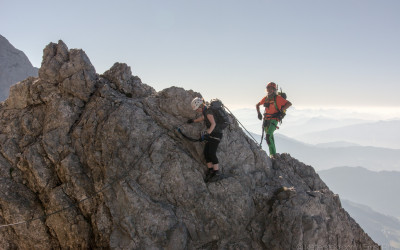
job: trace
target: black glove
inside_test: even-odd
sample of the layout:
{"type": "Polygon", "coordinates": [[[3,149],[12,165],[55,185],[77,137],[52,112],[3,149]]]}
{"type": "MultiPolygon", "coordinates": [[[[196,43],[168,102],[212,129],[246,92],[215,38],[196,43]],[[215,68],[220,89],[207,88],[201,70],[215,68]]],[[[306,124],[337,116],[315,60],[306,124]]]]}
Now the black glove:
{"type": "Polygon", "coordinates": [[[209,133],[208,135],[207,131],[202,131],[200,135],[200,141],[208,140],[209,138],[209,133]]]}
{"type": "Polygon", "coordinates": [[[258,113],[258,119],[261,120],[262,120],[262,114],[260,113],[258,113]]]}
{"type": "Polygon", "coordinates": [[[285,117],[286,113],[286,111],[281,109],[279,112],[280,114],[279,113],[280,117],[280,121],[281,120],[285,117]]]}
{"type": "Polygon", "coordinates": [[[186,123],[190,124],[194,122],[194,120],[192,119],[190,119],[186,121],[188,122],[186,123]]]}

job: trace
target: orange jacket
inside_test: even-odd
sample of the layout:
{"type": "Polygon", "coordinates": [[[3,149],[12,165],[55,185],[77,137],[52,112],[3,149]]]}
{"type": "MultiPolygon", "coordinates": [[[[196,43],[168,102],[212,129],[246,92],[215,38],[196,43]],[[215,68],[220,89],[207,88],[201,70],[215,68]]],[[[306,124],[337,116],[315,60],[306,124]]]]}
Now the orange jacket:
{"type": "MultiPolygon", "coordinates": [[[[276,108],[274,104],[274,100],[270,100],[268,105],[265,108],[266,118],[269,119],[273,119],[278,120],[275,118],[269,118],[271,115],[277,113],[288,101],[279,95],[277,95],[276,98],[276,104],[278,108],[278,111],[276,108]]],[[[267,97],[266,95],[259,103],[259,105],[264,105],[265,102],[266,104],[267,97]]]]}

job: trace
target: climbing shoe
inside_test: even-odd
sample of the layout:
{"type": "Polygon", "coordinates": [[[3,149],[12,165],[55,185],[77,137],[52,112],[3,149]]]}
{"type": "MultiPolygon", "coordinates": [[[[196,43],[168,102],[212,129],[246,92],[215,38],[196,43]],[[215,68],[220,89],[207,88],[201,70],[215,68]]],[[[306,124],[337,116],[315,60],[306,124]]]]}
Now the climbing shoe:
{"type": "Polygon", "coordinates": [[[214,174],[214,172],[213,168],[208,168],[205,179],[204,179],[206,183],[214,174]]]}
{"type": "Polygon", "coordinates": [[[210,178],[209,178],[207,182],[215,182],[220,180],[224,178],[223,174],[221,173],[219,172],[221,171],[214,171],[214,172],[210,178]]]}
{"type": "Polygon", "coordinates": [[[280,156],[279,155],[278,153],[274,154],[271,154],[269,157],[272,159],[276,159],[280,156]]]}

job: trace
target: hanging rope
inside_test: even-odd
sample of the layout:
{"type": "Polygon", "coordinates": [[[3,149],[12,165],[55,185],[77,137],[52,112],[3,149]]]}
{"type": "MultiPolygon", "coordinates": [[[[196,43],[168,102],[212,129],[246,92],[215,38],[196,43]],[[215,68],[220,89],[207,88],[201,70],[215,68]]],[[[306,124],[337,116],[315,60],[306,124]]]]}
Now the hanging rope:
{"type": "Polygon", "coordinates": [[[201,138],[198,139],[192,138],[183,133],[182,129],[180,128],[182,127],[178,127],[177,130],[184,138],[190,141],[195,142],[200,142],[201,140],[201,138]]]}
{"type": "Polygon", "coordinates": [[[241,126],[248,134],[253,140],[258,146],[258,142],[257,141],[245,127],[233,114],[224,104],[223,106],[228,112],[241,126]]]}

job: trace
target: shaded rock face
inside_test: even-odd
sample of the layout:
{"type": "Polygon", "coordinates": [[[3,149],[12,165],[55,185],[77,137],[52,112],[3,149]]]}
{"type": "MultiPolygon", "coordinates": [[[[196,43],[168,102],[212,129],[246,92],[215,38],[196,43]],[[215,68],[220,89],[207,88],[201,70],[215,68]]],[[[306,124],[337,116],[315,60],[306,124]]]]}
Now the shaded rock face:
{"type": "Polygon", "coordinates": [[[9,94],[9,88],[14,84],[25,79],[30,76],[38,77],[38,68],[33,67],[31,63],[25,54],[21,51],[12,46],[6,38],[0,35],[0,102],[5,100],[9,94]]]}
{"type": "Polygon", "coordinates": [[[339,200],[320,179],[313,169],[284,154],[272,161],[246,136],[234,121],[225,131],[218,153],[224,178],[210,183],[204,183],[206,169],[203,153],[204,143],[186,141],[176,130],[179,125],[188,136],[197,137],[203,124],[185,124],[186,120],[195,116],[190,106],[190,101],[201,94],[175,87],[158,92],[133,75],[126,64],[117,63],[103,75],[97,75],[86,54],[81,50],[69,50],[61,40],[57,44],[51,43],[44,50],[43,62],[37,78],[28,78],[13,87],[9,98],[0,107],[0,244],[5,249],[111,248],[116,249],[311,249],[318,247],[356,249],[374,248],[378,247],[349,216],[342,208],[339,200]],[[1,225],[28,221],[17,225],[1,226],[1,225]]]}

